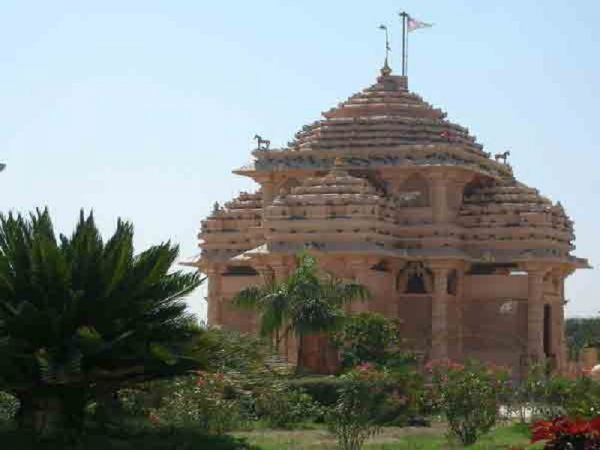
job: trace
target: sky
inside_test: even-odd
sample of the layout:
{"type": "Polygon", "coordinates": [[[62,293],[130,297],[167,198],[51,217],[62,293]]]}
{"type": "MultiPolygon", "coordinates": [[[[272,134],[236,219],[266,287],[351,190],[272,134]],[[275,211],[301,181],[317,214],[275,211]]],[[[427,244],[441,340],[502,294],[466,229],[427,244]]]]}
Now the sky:
{"type": "MultiPolygon", "coordinates": [[[[225,202],[240,191],[256,189],[251,180],[230,173],[250,161],[254,133],[270,139],[275,147],[285,144],[302,125],[317,120],[322,112],[374,82],[385,52],[380,23],[390,26],[393,68],[399,69],[400,23],[397,14],[401,8],[434,27],[410,34],[408,77],[410,89],[447,112],[450,120],[468,127],[489,152],[511,151],[510,161],[518,178],[564,206],[576,224],[576,254],[600,265],[599,225],[600,165],[599,137],[600,73],[600,1],[594,0],[505,0],[501,2],[453,0],[352,1],[348,0],[256,1],[127,0],[79,1],[1,0],[0,5],[0,161],[8,165],[0,177],[0,211],[29,211],[36,207],[49,206],[57,229],[70,234],[81,208],[93,209],[102,232],[109,237],[119,216],[134,223],[138,250],[169,239],[181,245],[181,260],[187,260],[198,254],[197,232],[214,201],[225,202]]],[[[600,309],[600,281],[596,269],[579,271],[567,281],[568,316],[596,315],[600,309]]],[[[205,316],[204,289],[198,290],[188,301],[200,318],[205,316]]]]}

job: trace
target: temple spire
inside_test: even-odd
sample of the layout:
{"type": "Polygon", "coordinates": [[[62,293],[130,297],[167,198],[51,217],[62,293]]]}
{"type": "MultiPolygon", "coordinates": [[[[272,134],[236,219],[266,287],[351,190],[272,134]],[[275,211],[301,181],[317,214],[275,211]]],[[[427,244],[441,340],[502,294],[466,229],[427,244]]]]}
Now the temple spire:
{"type": "Polygon", "coordinates": [[[378,29],[384,30],[385,34],[385,57],[384,64],[381,70],[381,74],[384,76],[388,76],[390,75],[392,71],[389,65],[389,53],[391,49],[389,42],[389,38],[388,27],[385,25],[381,24],[378,29]]]}

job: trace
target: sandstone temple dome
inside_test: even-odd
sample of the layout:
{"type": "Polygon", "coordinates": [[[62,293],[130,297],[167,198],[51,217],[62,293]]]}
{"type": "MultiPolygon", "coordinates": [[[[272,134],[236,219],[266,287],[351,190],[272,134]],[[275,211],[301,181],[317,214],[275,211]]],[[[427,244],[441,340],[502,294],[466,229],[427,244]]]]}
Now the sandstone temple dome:
{"type": "MultiPolygon", "coordinates": [[[[208,323],[251,333],[258,328],[254,315],[231,308],[228,301],[243,287],[286,276],[294,269],[295,257],[302,250],[316,253],[322,269],[341,278],[356,279],[371,289],[372,301],[351,306],[355,311],[372,310],[402,321],[406,346],[428,359],[473,357],[511,366],[517,377],[531,361],[549,360],[556,370],[564,370],[566,360],[564,332],[564,279],[576,269],[588,267],[587,260],[573,256],[573,224],[562,207],[515,179],[505,153],[492,158],[465,128],[447,120],[446,114],[407,89],[407,77],[394,76],[386,66],[374,84],[324,113],[322,119],[303,127],[285,148],[272,149],[260,139],[252,164],[233,172],[254,179],[260,187],[255,193],[243,193],[220,208],[219,204],[201,226],[201,257],[192,264],[209,276],[208,323]]],[[[335,357],[321,338],[310,342],[306,365],[324,373],[335,366],[335,357]]],[[[286,353],[293,362],[295,343],[290,340],[286,353]]]]}

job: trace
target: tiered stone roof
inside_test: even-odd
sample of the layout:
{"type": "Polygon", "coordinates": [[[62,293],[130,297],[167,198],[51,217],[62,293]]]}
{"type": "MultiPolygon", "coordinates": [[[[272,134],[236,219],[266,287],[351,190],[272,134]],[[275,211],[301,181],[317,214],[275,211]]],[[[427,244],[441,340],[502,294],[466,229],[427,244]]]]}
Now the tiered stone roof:
{"type": "Polygon", "coordinates": [[[445,113],[427,103],[419,96],[408,91],[406,77],[381,75],[375,84],[356,94],[323,114],[323,119],[303,127],[285,148],[268,151],[257,150],[253,153],[256,159],[254,163],[235,172],[251,176],[270,170],[314,170],[332,166],[336,156],[344,156],[349,165],[359,168],[379,168],[383,167],[449,165],[462,167],[488,175],[498,177],[512,173],[510,167],[493,161],[466,128],[448,121],[445,113]]]}
{"type": "Polygon", "coordinates": [[[359,148],[386,147],[393,148],[400,145],[426,145],[451,142],[462,145],[478,156],[485,156],[475,138],[470,136],[467,129],[445,120],[446,114],[439,109],[434,108],[419,96],[409,92],[406,87],[406,79],[402,77],[381,76],[376,84],[352,96],[346,101],[324,113],[324,120],[317,121],[297,133],[296,140],[290,144],[290,149],[299,151],[318,149],[327,150],[336,149],[342,146],[346,149],[359,148]]]}
{"type": "Polygon", "coordinates": [[[467,129],[448,121],[444,112],[428,104],[419,96],[408,91],[406,78],[383,73],[376,83],[323,114],[322,119],[304,127],[284,149],[255,149],[255,163],[234,172],[253,178],[263,185],[263,190],[253,194],[245,193],[214,212],[201,226],[202,254],[200,264],[215,262],[245,261],[257,254],[283,253],[290,254],[308,246],[325,251],[356,251],[401,258],[453,257],[475,262],[512,262],[534,258],[550,258],[580,266],[588,264],[569,255],[573,247],[573,225],[560,204],[556,204],[515,179],[510,165],[493,160],[467,129]],[[446,184],[448,217],[441,220],[432,215],[433,207],[429,198],[440,176],[446,184]],[[406,203],[402,181],[420,176],[429,187],[420,193],[421,204],[406,203]]]}
{"type": "Polygon", "coordinates": [[[485,186],[476,187],[464,196],[463,203],[459,212],[459,222],[465,229],[464,239],[476,245],[477,241],[495,241],[505,249],[521,249],[520,255],[532,256],[537,255],[561,257],[567,257],[573,248],[572,242],[574,239],[573,224],[560,204],[554,204],[547,198],[541,195],[537,189],[531,188],[511,178],[497,180],[485,186]],[[528,248],[523,249],[524,242],[528,248]]]}
{"type": "Polygon", "coordinates": [[[198,236],[202,241],[202,258],[209,259],[213,261],[226,261],[233,257],[258,245],[263,242],[263,235],[261,227],[262,209],[262,194],[260,190],[254,193],[241,192],[239,196],[227,203],[222,208],[216,203],[211,215],[201,223],[201,230],[198,236]]]}
{"type": "Polygon", "coordinates": [[[278,196],[266,210],[264,226],[266,233],[266,240],[275,248],[297,251],[307,246],[313,245],[319,248],[335,245],[339,250],[346,243],[347,249],[356,248],[362,243],[372,245],[387,239],[392,231],[396,213],[394,199],[386,196],[365,179],[351,175],[341,167],[344,163],[338,160],[334,169],[326,175],[306,178],[301,185],[292,188],[290,193],[278,196]]]}

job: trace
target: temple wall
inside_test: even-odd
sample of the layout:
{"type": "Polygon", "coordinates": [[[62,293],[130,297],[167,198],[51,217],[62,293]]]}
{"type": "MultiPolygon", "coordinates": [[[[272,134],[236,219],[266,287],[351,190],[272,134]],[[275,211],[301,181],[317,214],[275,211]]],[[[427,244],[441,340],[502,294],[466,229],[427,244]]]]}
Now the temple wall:
{"type": "Polygon", "coordinates": [[[262,283],[262,278],[259,276],[243,276],[237,275],[235,276],[221,276],[221,289],[222,312],[220,325],[225,328],[234,330],[245,333],[252,333],[257,331],[257,319],[256,314],[250,311],[245,311],[235,307],[230,304],[231,299],[243,288],[255,285],[262,283]]]}
{"type": "Polygon", "coordinates": [[[470,357],[496,364],[512,367],[514,377],[520,376],[519,369],[522,357],[526,354],[527,336],[527,311],[528,277],[521,275],[475,275],[465,277],[464,318],[464,351],[466,359],[470,357]]]}
{"type": "Polygon", "coordinates": [[[420,352],[426,352],[431,339],[431,296],[426,294],[407,294],[401,296],[398,305],[398,316],[401,322],[401,331],[406,340],[403,344],[408,349],[420,352]]]}
{"type": "Polygon", "coordinates": [[[361,310],[373,312],[388,316],[396,314],[397,308],[393,301],[394,275],[388,272],[368,270],[357,276],[358,281],[368,288],[372,298],[361,306],[359,301],[356,306],[361,310]]]}

